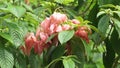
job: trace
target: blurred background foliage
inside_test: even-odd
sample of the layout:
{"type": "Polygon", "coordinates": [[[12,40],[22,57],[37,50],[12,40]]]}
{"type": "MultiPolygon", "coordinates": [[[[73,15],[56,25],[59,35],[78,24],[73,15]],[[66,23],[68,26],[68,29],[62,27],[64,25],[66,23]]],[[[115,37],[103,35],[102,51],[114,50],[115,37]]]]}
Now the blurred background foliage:
{"type": "MultiPolygon", "coordinates": [[[[24,45],[24,36],[29,32],[35,32],[37,27],[40,25],[38,24],[47,17],[48,17],[55,12],[65,13],[70,19],[76,18],[80,19],[81,17],[86,20],[89,20],[91,23],[91,27],[93,29],[97,31],[93,31],[93,33],[91,37],[90,35],[91,40],[89,44],[84,43],[85,51],[84,56],[85,54],[85,57],[81,56],[85,59],[81,62],[84,62],[84,66],[80,67],[83,68],[120,68],[120,63],[119,59],[120,51],[120,39],[119,41],[120,33],[120,0],[0,0],[0,67],[3,68],[44,68],[45,65],[47,65],[47,62],[46,64],[42,64],[40,63],[44,63],[43,57],[37,55],[33,54],[28,57],[27,57],[24,55],[22,53],[19,48],[19,46],[24,45]],[[92,26],[94,26],[99,29],[98,30],[98,31],[93,27],[92,26]]],[[[77,51],[81,54],[81,52],[77,51]]],[[[46,58],[46,62],[48,61],[46,58]]],[[[56,67],[59,68],[61,67],[56,67]]]]}

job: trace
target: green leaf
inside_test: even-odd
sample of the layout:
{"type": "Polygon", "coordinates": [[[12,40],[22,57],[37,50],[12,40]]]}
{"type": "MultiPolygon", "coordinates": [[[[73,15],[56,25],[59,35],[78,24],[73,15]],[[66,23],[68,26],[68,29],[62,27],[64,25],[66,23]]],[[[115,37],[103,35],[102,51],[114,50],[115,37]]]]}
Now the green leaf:
{"type": "Polygon", "coordinates": [[[58,34],[58,40],[59,40],[61,44],[63,44],[70,40],[73,36],[74,34],[74,30],[70,30],[68,31],[63,31],[58,34]]]}
{"type": "Polygon", "coordinates": [[[114,7],[116,8],[116,9],[120,11],[120,6],[118,5],[114,7]]]}
{"type": "Polygon", "coordinates": [[[10,12],[14,15],[19,18],[23,16],[25,14],[26,10],[26,9],[21,6],[16,6],[10,5],[8,8],[9,12],[10,12]]]}
{"type": "Polygon", "coordinates": [[[85,60],[85,49],[84,45],[82,41],[79,37],[74,37],[70,40],[72,51],[72,55],[78,56],[76,57],[79,59],[76,59],[80,62],[82,63],[77,63],[76,61],[76,67],[81,68],[83,68],[85,60]]]}
{"type": "Polygon", "coordinates": [[[105,38],[105,35],[109,26],[110,17],[108,15],[104,15],[99,21],[98,25],[98,29],[101,31],[105,38]]]}
{"type": "Polygon", "coordinates": [[[22,44],[23,40],[23,36],[22,35],[19,31],[12,29],[10,29],[10,34],[12,38],[13,42],[13,44],[17,47],[18,47],[22,44]]]}
{"type": "Polygon", "coordinates": [[[46,43],[47,43],[56,36],[56,34],[52,34],[46,41],[46,43]]]}
{"type": "Polygon", "coordinates": [[[41,64],[41,62],[38,55],[37,57],[35,54],[31,54],[29,57],[29,60],[30,68],[42,68],[40,64],[41,64]]]}
{"type": "Polygon", "coordinates": [[[15,61],[15,67],[18,68],[27,68],[26,59],[24,55],[23,57],[23,55],[19,53],[15,58],[16,58],[15,61]]]}
{"type": "Polygon", "coordinates": [[[65,51],[65,46],[59,45],[55,48],[55,49],[51,55],[52,55],[52,59],[56,59],[62,57],[60,56],[64,55],[65,51]]]}
{"type": "Polygon", "coordinates": [[[27,14],[26,17],[26,19],[31,20],[36,20],[34,21],[39,22],[40,21],[38,16],[29,12],[25,13],[27,14]]]}
{"type": "Polygon", "coordinates": [[[48,64],[45,68],[48,68],[53,64],[57,62],[62,60],[61,56],[60,58],[55,59],[48,64]]]}
{"type": "Polygon", "coordinates": [[[115,28],[117,31],[120,39],[120,21],[114,18],[111,19],[114,21],[115,28]]]}
{"type": "Polygon", "coordinates": [[[75,0],[55,0],[55,2],[62,4],[67,4],[74,1],[75,0]]]}
{"type": "Polygon", "coordinates": [[[120,17],[120,11],[112,11],[115,13],[120,17]]]}
{"type": "Polygon", "coordinates": [[[33,10],[31,6],[24,4],[22,5],[29,11],[33,12],[33,10]]]}
{"type": "Polygon", "coordinates": [[[108,7],[114,8],[116,7],[112,4],[107,4],[100,6],[105,8],[105,7],[109,8],[108,7]]]}
{"type": "Polygon", "coordinates": [[[99,9],[99,5],[95,2],[97,4],[94,5],[89,13],[88,18],[88,20],[92,22],[92,24],[96,27],[98,24],[97,13],[98,15],[99,9]]]}
{"type": "Polygon", "coordinates": [[[103,4],[103,7],[107,7],[107,8],[111,7],[111,8],[115,6],[113,5],[117,5],[120,4],[120,1],[118,0],[98,0],[98,3],[101,7],[103,4]]]}
{"type": "Polygon", "coordinates": [[[67,57],[63,59],[63,62],[64,68],[75,68],[75,64],[73,60],[70,58],[67,57]]]}
{"type": "Polygon", "coordinates": [[[104,37],[103,37],[98,33],[93,33],[92,36],[92,38],[95,44],[98,45],[103,41],[104,37]]]}
{"type": "Polygon", "coordinates": [[[97,16],[98,17],[106,13],[105,11],[102,11],[98,13],[97,16]]]}
{"type": "Polygon", "coordinates": [[[0,33],[0,36],[4,38],[10,42],[13,43],[13,41],[10,35],[6,33],[0,33]]]}
{"type": "Polygon", "coordinates": [[[120,39],[117,37],[119,36],[116,29],[114,29],[111,36],[110,40],[109,44],[110,43],[116,53],[120,56],[120,39]]]}
{"type": "Polygon", "coordinates": [[[1,46],[0,51],[0,67],[3,68],[13,68],[14,62],[14,58],[12,54],[3,48],[1,46]]]}
{"type": "Polygon", "coordinates": [[[5,20],[5,24],[4,22],[5,26],[6,26],[10,29],[14,29],[19,30],[19,29],[18,25],[14,22],[13,22],[9,19],[3,19],[5,20]]]}
{"type": "Polygon", "coordinates": [[[73,10],[72,10],[69,8],[65,8],[65,10],[68,14],[69,15],[73,16],[74,17],[75,17],[77,13],[73,10]]]}
{"type": "Polygon", "coordinates": [[[111,44],[109,39],[108,38],[105,40],[106,48],[106,53],[103,53],[103,61],[105,68],[111,68],[113,66],[115,57],[115,53],[113,48],[111,44]],[[109,61],[109,65],[108,63],[109,61]]]}

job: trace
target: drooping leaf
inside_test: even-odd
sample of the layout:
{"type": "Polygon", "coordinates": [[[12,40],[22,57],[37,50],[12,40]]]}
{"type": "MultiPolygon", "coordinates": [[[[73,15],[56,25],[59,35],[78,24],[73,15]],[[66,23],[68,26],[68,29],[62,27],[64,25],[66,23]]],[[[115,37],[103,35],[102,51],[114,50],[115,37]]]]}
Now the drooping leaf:
{"type": "Polygon", "coordinates": [[[63,62],[64,68],[75,68],[75,64],[73,60],[70,58],[67,57],[63,59],[63,62]]]}
{"type": "Polygon", "coordinates": [[[23,55],[19,53],[15,58],[16,58],[15,61],[15,67],[18,68],[27,68],[26,60],[24,56],[23,55]]]}
{"type": "Polygon", "coordinates": [[[115,57],[115,53],[113,48],[111,44],[109,39],[108,38],[105,40],[106,48],[106,54],[104,51],[103,56],[103,61],[105,68],[111,68],[113,66],[115,57]],[[109,65],[108,63],[109,61],[109,65]]]}
{"type": "Polygon", "coordinates": [[[98,13],[97,16],[98,17],[106,13],[105,11],[102,11],[98,13]]]}
{"type": "Polygon", "coordinates": [[[23,37],[21,33],[16,30],[12,29],[10,31],[11,38],[12,36],[13,44],[17,47],[18,47],[22,44],[23,40],[23,37]]]}
{"type": "Polygon", "coordinates": [[[64,55],[65,51],[65,46],[59,45],[55,48],[55,49],[51,55],[52,55],[52,59],[56,59],[62,57],[60,56],[64,55]]]}
{"type": "Polygon", "coordinates": [[[2,33],[1,31],[0,36],[4,38],[10,42],[13,43],[13,41],[10,35],[6,33],[2,33]]]}
{"type": "Polygon", "coordinates": [[[104,15],[99,21],[98,25],[98,29],[101,31],[105,38],[105,36],[106,32],[109,26],[109,23],[110,19],[109,15],[104,15]]]}
{"type": "Polygon", "coordinates": [[[10,12],[14,15],[19,18],[23,16],[25,14],[26,10],[26,9],[21,6],[16,6],[10,5],[8,8],[9,12],[10,12]]]}
{"type": "Polygon", "coordinates": [[[120,56],[120,48],[119,50],[120,46],[120,41],[118,33],[116,29],[114,29],[111,36],[109,44],[110,42],[111,44],[111,45],[116,53],[120,56]]]}
{"type": "Polygon", "coordinates": [[[68,31],[63,31],[58,34],[58,40],[59,40],[61,44],[63,44],[70,40],[73,36],[74,34],[74,30],[70,30],[68,31]]]}
{"type": "Polygon", "coordinates": [[[39,58],[39,56],[37,56],[33,54],[29,56],[29,58],[30,68],[44,68],[42,67],[41,66],[41,62],[39,58]]]}
{"type": "Polygon", "coordinates": [[[11,19],[4,19],[5,23],[3,24],[6,26],[10,29],[14,29],[19,30],[19,29],[18,25],[14,22],[13,23],[11,19]]]}
{"type": "Polygon", "coordinates": [[[104,37],[102,37],[99,33],[95,33],[93,34],[92,35],[92,39],[96,45],[98,45],[103,41],[104,37]]]}
{"type": "Polygon", "coordinates": [[[117,31],[120,39],[120,21],[114,18],[111,19],[114,21],[115,28],[117,31]]]}
{"type": "Polygon", "coordinates": [[[120,17],[120,11],[112,11],[115,13],[120,17]]]}
{"type": "Polygon", "coordinates": [[[75,63],[76,65],[76,67],[81,68],[83,68],[85,60],[85,48],[83,43],[80,38],[76,37],[75,37],[73,38],[72,38],[70,42],[71,42],[72,54],[77,56],[78,59],[76,59],[80,62],[82,63],[75,63]]]}
{"type": "Polygon", "coordinates": [[[0,67],[3,68],[13,68],[14,62],[14,58],[12,54],[6,50],[4,48],[0,47],[0,67]]]}

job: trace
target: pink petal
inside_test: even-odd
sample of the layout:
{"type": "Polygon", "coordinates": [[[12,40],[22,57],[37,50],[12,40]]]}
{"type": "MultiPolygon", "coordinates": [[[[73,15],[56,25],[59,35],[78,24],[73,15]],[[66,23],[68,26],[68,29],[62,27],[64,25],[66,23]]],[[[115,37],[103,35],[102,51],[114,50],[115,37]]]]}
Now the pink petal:
{"type": "Polygon", "coordinates": [[[63,31],[64,30],[68,30],[72,28],[70,25],[65,24],[65,25],[62,26],[63,31]]]}
{"type": "Polygon", "coordinates": [[[61,32],[62,31],[62,27],[63,26],[59,25],[56,30],[56,32],[61,32]]]}
{"type": "Polygon", "coordinates": [[[78,19],[74,19],[73,18],[72,23],[76,24],[80,24],[80,21],[76,20],[78,19]]]}

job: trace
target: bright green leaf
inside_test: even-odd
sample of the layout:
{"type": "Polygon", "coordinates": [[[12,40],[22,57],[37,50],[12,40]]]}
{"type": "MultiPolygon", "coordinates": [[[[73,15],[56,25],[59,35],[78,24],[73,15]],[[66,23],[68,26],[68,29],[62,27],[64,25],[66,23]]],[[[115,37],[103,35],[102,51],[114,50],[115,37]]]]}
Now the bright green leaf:
{"type": "Polygon", "coordinates": [[[75,0],[55,0],[55,2],[62,4],[67,4],[73,2],[75,0]]]}
{"type": "Polygon", "coordinates": [[[120,11],[120,6],[118,4],[115,8],[120,11]]]}
{"type": "Polygon", "coordinates": [[[112,11],[115,13],[120,17],[120,11],[112,11]]]}
{"type": "Polygon", "coordinates": [[[114,23],[115,27],[118,33],[120,39],[120,21],[114,18],[111,19],[115,22],[114,23]]]}
{"type": "Polygon", "coordinates": [[[10,42],[13,43],[13,41],[10,35],[6,33],[0,33],[0,36],[4,38],[10,42]]]}
{"type": "Polygon", "coordinates": [[[74,34],[74,30],[70,30],[68,31],[63,31],[58,34],[58,40],[59,40],[61,44],[63,44],[70,40],[73,36],[74,34]]]}
{"type": "Polygon", "coordinates": [[[9,12],[10,12],[14,15],[19,18],[23,16],[25,14],[26,10],[26,9],[21,6],[14,6],[10,5],[8,8],[9,12]]]}
{"type": "Polygon", "coordinates": [[[108,7],[114,8],[116,7],[112,4],[107,4],[100,6],[105,8],[105,7],[109,8],[108,7]]]}
{"type": "Polygon", "coordinates": [[[9,19],[3,19],[6,21],[5,24],[9,29],[14,29],[19,30],[19,28],[17,24],[13,22],[9,19]]]}
{"type": "Polygon", "coordinates": [[[22,34],[16,30],[12,29],[10,31],[11,38],[12,36],[13,44],[17,47],[18,47],[22,44],[23,38],[22,34]]]}
{"type": "Polygon", "coordinates": [[[14,59],[12,54],[3,48],[0,48],[0,64],[1,68],[13,68],[14,63],[14,59]]]}
{"type": "Polygon", "coordinates": [[[75,68],[75,64],[71,58],[64,58],[63,61],[64,68],[75,68]]]}
{"type": "Polygon", "coordinates": [[[29,11],[33,12],[33,10],[31,6],[24,4],[22,5],[29,11]]]}
{"type": "Polygon", "coordinates": [[[97,16],[98,17],[106,13],[104,12],[106,11],[102,11],[98,13],[97,16]]]}

